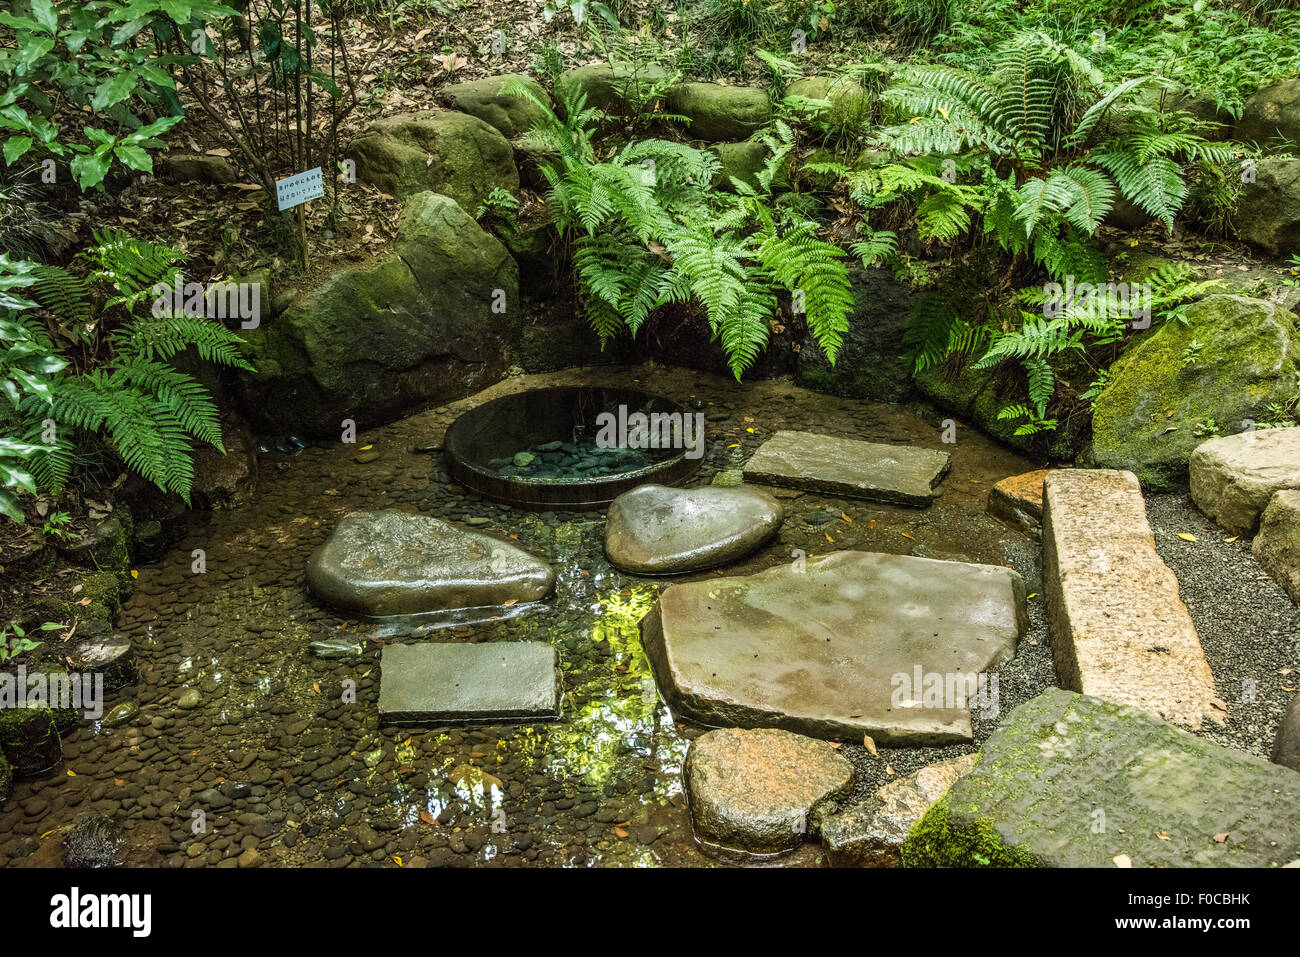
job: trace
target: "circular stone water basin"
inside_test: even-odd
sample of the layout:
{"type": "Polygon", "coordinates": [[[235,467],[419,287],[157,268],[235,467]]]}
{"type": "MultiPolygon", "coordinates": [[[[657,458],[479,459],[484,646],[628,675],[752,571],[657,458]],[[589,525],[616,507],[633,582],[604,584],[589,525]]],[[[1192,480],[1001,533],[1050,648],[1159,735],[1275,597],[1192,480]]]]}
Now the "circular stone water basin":
{"type": "Polygon", "coordinates": [[[603,508],[621,493],[645,483],[679,485],[698,470],[704,445],[702,414],[689,412],[668,399],[629,389],[590,387],[562,387],[530,390],[492,400],[459,416],[446,431],[444,449],[450,475],[459,483],[490,499],[535,510],[603,508]]]}

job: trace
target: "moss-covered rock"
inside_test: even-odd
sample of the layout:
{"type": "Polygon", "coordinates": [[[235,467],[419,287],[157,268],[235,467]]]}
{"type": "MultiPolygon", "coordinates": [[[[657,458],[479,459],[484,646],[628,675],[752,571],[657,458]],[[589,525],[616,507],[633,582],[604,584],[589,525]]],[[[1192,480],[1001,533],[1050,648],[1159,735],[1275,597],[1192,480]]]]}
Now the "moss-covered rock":
{"type": "Polygon", "coordinates": [[[753,187],[757,187],[757,177],[764,167],[767,157],[767,147],[760,142],[747,140],[738,142],[712,144],[708,148],[717,155],[722,168],[714,180],[714,185],[726,189],[734,189],[732,179],[738,180],[753,187]]]}
{"type": "Polygon", "coordinates": [[[1098,467],[1133,471],[1147,490],[1171,490],[1186,485],[1188,457],[1213,431],[1240,432],[1244,420],[1267,421],[1269,404],[1283,404],[1295,396],[1300,381],[1295,358],[1299,344],[1295,315],[1269,302],[1216,294],[1187,308],[1186,323],[1171,320],[1137,339],[1112,367],[1108,384],[1094,404],[1092,458],[1098,467]]]}
{"type": "Polygon", "coordinates": [[[519,188],[519,177],[510,145],[497,129],[475,116],[453,111],[426,111],[400,115],[379,119],[351,143],[346,155],[356,159],[358,178],[402,200],[428,190],[452,198],[470,215],[495,187],[514,192],[519,188]]]}
{"type": "Polygon", "coordinates": [[[1244,185],[1233,218],[1233,223],[1241,239],[1274,255],[1285,256],[1300,250],[1300,159],[1267,157],[1259,161],[1254,171],[1255,181],[1244,185]]]}
{"type": "Polygon", "coordinates": [[[673,88],[666,98],[666,111],[691,119],[687,132],[691,138],[712,142],[740,140],[746,138],[768,123],[772,115],[772,105],[767,93],[760,88],[740,86],[727,86],[711,83],[685,83],[673,88]]]}
{"type": "Polygon", "coordinates": [[[0,752],[0,807],[7,801],[12,789],[13,774],[12,769],[4,755],[0,752]]]}
{"type": "Polygon", "coordinates": [[[857,81],[847,77],[814,76],[797,80],[788,87],[786,95],[826,101],[830,105],[820,113],[818,118],[821,122],[834,129],[851,130],[860,129],[871,121],[873,109],[873,101],[869,93],[857,81]]]}
{"type": "Polygon", "coordinates": [[[1266,151],[1276,152],[1283,148],[1283,139],[1293,144],[1300,140],[1300,78],[1294,78],[1259,90],[1244,103],[1241,117],[1235,126],[1234,139],[1246,142],[1254,142],[1266,151]]]}
{"type": "Polygon", "coordinates": [[[561,115],[570,96],[581,93],[586,97],[585,106],[616,114],[629,111],[635,103],[649,95],[655,87],[669,77],[669,73],[661,67],[651,64],[635,67],[596,64],[565,70],[556,80],[554,87],[554,98],[561,115]]]}
{"type": "Polygon", "coordinates": [[[960,778],[910,831],[903,850],[903,864],[912,867],[1032,866],[1112,868],[1121,854],[1135,867],[1184,866],[1279,866],[1300,856],[1300,774],[1245,753],[1219,746],[1134,708],[1053,688],[1013,710],[984,746],[974,770],[960,778]],[[1227,841],[1215,842],[1215,834],[1229,832],[1227,841]]]}
{"type": "Polygon", "coordinates": [[[536,80],[523,74],[503,74],[443,87],[439,93],[454,110],[477,117],[492,126],[508,139],[512,139],[526,132],[546,117],[545,110],[525,96],[505,91],[507,84],[513,82],[523,84],[541,101],[549,103],[549,97],[536,80]]]}
{"type": "Polygon", "coordinates": [[[12,767],[14,775],[21,777],[38,776],[54,768],[62,760],[62,749],[55,715],[47,708],[37,707],[33,708],[8,706],[0,709],[0,749],[12,767]]]}
{"type": "Polygon", "coordinates": [[[256,373],[243,376],[248,406],[259,426],[282,434],[295,431],[339,437],[342,419],[353,419],[362,430],[423,405],[463,397],[497,380],[505,372],[505,346],[515,338],[520,320],[517,266],[502,243],[484,231],[453,199],[426,191],[411,198],[399,219],[397,238],[388,254],[370,264],[343,269],[301,296],[272,324],[243,333],[256,373]]]}

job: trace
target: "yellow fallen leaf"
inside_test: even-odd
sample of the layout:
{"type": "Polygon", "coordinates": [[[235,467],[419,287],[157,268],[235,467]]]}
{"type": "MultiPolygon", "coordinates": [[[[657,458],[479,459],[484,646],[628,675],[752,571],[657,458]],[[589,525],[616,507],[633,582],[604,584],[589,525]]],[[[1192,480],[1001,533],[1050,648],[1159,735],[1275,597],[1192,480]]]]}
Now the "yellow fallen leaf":
{"type": "Polygon", "coordinates": [[[739,443],[734,443],[730,445],[729,444],[728,448],[737,448],[741,447],[739,443]]]}
{"type": "Polygon", "coordinates": [[[67,776],[72,777],[73,777],[77,776],[75,772],[73,770],[69,769],[67,771],[67,776]]]}
{"type": "Polygon", "coordinates": [[[909,539],[915,541],[914,537],[908,533],[904,532],[899,533],[904,537],[909,539]]]}
{"type": "Polygon", "coordinates": [[[853,519],[843,512],[842,511],[841,516],[844,521],[851,524],[853,523],[853,519]]]}
{"type": "Polygon", "coordinates": [[[1235,535],[1224,539],[1224,543],[1229,543],[1234,542],[1238,540],[1239,536],[1235,535]]]}
{"type": "Polygon", "coordinates": [[[1027,599],[1031,599],[1037,597],[1038,593],[1032,593],[1026,596],[1027,599]]]}
{"type": "Polygon", "coordinates": [[[373,445],[368,444],[368,445],[363,446],[358,450],[362,451],[369,450],[373,448],[373,445]]]}
{"type": "Polygon", "coordinates": [[[863,744],[872,756],[878,756],[877,748],[873,738],[869,735],[864,735],[863,744]]]}
{"type": "Polygon", "coordinates": [[[826,540],[831,543],[834,543],[834,540],[829,533],[824,533],[826,540]]]}
{"type": "Polygon", "coordinates": [[[132,569],[130,572],[131,577],[134,579],[138,579],[139,575],[138,570],[132,569]]]}
{"type": "Polygon", "coordinates": [[[1162,830],[1156,832],[1156,836],[1157,838],[1165,841],[1170,840],[1168,833],[1162,830]]]}
{"type": "Polygon", "coordinates": [[[403,861],[400,855],[394,855],[393,858],[399,868],[403,866],[403,861]]]}
{"type": "Polygon", "coordinates": [[[1187,533],[1178,533],[1178,537],[1183,540],[1193,542],[1197,541],[1194,535],[1187,533]]]}

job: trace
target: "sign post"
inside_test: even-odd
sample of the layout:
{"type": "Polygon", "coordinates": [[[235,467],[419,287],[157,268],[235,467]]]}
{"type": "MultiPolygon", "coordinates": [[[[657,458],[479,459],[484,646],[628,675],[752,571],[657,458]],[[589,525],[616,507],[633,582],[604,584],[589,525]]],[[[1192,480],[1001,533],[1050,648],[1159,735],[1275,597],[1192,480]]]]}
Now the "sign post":
{"type": "Polygon", "coordinates": [[[317,167],[276,181],[276,188],[278,208],[282,211],[297,207],[297,214],[300,248],[300,264],[305,270],[306,264],[306,244],[305,221],[303,203],[324,197],[322,168],[317,167]]]}

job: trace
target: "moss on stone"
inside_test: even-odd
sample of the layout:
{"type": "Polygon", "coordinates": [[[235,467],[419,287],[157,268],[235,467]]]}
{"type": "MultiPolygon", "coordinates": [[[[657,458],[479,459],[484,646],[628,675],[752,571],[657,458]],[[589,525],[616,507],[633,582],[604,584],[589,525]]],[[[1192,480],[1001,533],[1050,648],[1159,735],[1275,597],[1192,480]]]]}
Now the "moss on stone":
{"type": "Polygon", "coordinates": [[[946,794],[930,808],[912,827],[902,848],[902,863],[904,867],[947,867],[960,868],[983,867],[1016,868],[1039,867],[1043,864],[1026,850],[1008,845],[990,820],[978,819],[968,822],[957,822],[950,813],[949,798],[946,794]]]}
{"type": "Polygon", "coordinates": [[[1193,304],[1186,311],[1186,322],[1168,321],[1137,339],[1112,367],[1109,382],[1094,405],[1092,458],[1098,467],[1133,470],[1146,490],[1167,491],[1186,486],[1188,457],[1193,449],[1211,435],[1208,425],[1223,434],[1241,431],[1249,421],[1267,421],[1269,404],[1290,402],[1300,384],[1294,355],[1300,346],[1294,315],[1268,302],[1217,294],[1193,304]]]}
{"type": "Polygon", "coordinates": [[[14,774],[19,776],[40,774],[55,766],[61,758],[62,751],[54,713],[47,708],[7,707],[0,710],[0,750],[11,765],[14,774]]]}
{"type": "Polygon", "coordinates": [[[12,769],[4,755],[0,752],[0,805],[2,805],[7,801],[11,791],[13,776],[12,769]]]}

